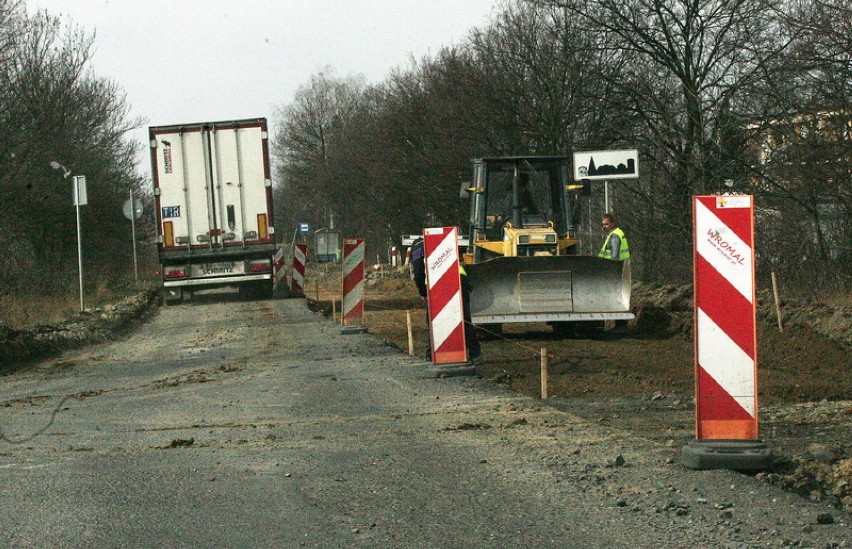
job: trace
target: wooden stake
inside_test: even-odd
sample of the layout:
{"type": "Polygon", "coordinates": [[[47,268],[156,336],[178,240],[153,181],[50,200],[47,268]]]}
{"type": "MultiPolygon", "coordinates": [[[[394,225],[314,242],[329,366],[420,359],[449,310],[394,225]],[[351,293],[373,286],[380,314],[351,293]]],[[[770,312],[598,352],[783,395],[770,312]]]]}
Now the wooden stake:
{"type": "Polygon", "coordinates": [[[774,271],[771,271],[771,277],[776,313],[779,330],[781,332],[783,332],[782,318],[781,314],[777,283],[776,275],[774,271]]]}
{"type": "Polygon", "coordinates": [[[408,354],[413,357],[414,354],[414,348],[412,328],[411,311],[407,309],[406,313],[407,325],[408,349],[408,354]]]}
{"type": "Polygon", "coordinates": [[[333,313],[332,318],[333,321],[336,321],[336,314],[337,316],[336,309],[336,299],[333,299],[332,302],[332,309],[333,313]]]}
{"type": "Polygon", "coordinates": [[[540,354],[541,360],[541,399],[548,399],[548,357],[546,348],[541,348],[540,354]]]}

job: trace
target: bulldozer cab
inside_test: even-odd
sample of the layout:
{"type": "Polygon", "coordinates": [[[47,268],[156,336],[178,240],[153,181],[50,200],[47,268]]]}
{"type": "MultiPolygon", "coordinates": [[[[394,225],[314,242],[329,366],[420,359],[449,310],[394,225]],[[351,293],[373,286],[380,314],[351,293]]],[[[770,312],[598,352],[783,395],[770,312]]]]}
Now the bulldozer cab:
{"type": "Polygon", "coordinates": [[[574,238],[575,229],[572,223],[572,199],[566,191],[567,161],[566,157],[505,157],[501,158],[481,158],[473,160],[474,190],[471,202],[471,239],[474,264],[499,255],[529,255],[540,254],[561,255],[566,253],[565,239],[574,238]],[[557,246],[553,236],[548,238],[549,250],[542,248],[522,248],[515,253],[506,253],[487,243],[501,243],[504,239],[504,232],[509,227],[516,231],[526,229],[549,229],[556,239],[563,241],[563,246],[557,246]]]}

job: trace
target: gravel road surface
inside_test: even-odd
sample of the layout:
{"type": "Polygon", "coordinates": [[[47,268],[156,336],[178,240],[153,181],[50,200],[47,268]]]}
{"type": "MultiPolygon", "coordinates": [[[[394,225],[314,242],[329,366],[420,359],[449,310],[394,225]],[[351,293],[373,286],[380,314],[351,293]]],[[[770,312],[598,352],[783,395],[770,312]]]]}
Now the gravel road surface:
{"type": "Polygon", "coordinates": [[[726,471],[690,471],[678,464],[678,449],[592,422],[476,378],[430,376],[430,364],[406,355],[368,334],[343,334],[338,325],[308,310],[303,300],[240,301],[233,293],[199,296],[191,303],[166,308],[128,337],[13,370],[0,378],[0,506],[0,546],[5,547],[487,547],[850,547],[850,513],[804,499],[743,474],[726,471]]]}

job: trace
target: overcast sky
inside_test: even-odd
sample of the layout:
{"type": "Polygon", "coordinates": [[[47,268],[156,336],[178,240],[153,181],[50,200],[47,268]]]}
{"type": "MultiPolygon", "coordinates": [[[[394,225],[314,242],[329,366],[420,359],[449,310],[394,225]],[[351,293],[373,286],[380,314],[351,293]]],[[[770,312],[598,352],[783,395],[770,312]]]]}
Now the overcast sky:
{"type": "MultiPolygon", "coordinates": [[[[30,12],[42,8],[95,34],[95,52],[91,64],[96,74],[116,81],[126,92],[134,116],[145,117],[146,127],[131,134],[136,140],[147,141],[147,126],[258,117],[267,117],[274,129],[274,109],[291,102],[296,89],[328,65],[339,77],[363,75],[370,84],[382,81],[394,67],[407,66],[412,56],[416,59],[435,53],[443,46],[461,43],[470,29],[486,25],[498,0],[26,0],[30,12]]],[[[140,165],[147,172],[146,161],[140,165]]]]}

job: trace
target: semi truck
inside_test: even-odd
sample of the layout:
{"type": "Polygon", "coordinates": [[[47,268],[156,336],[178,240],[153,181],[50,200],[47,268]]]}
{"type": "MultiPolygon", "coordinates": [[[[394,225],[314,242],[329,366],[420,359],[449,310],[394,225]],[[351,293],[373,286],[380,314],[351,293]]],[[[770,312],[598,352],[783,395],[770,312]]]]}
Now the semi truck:
{"type": "Polygon", "coordinates": [[[273,214],[267,122],[265,118],[155,126],[148,127],[158,241],[158,254],[165,303],[173,303],[190,299],[194,291],[223,287],[237,287],[242,295],[271,296],[273,288],[273,256],[276,248],[273,214]]]}

